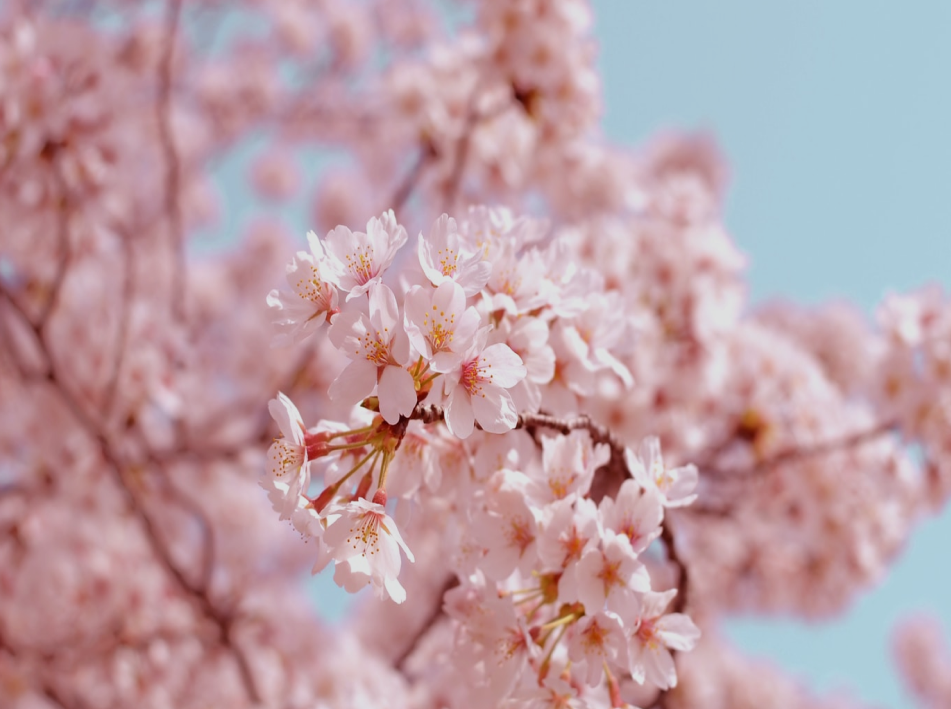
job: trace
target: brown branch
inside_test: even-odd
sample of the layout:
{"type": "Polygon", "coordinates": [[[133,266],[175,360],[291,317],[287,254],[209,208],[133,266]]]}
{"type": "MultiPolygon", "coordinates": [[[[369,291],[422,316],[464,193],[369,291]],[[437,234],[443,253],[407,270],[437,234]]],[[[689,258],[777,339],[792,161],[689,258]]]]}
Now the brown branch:
{"type": "Polygon", "coordinates": [[[191,582],[176,564],[167,547],[163,544],[157,527],[127,476],[126,467],[112,447],[108,438],[100,425],[65,385],[60,377],[50,356],[42,327],[31,319],[1,283],[0,294],[7,300],[14,312],[36,335],[37,343],[46,361],[46,368],[42,376],[36,378],[48,383],[61,402],[70,412],[79,425],[96,442],[129,511],[138,520],[144,531],[146,541],[154,555],[179,588],[190,600],[201,615],[209,620],[217,630],[218,636],[217,641],[235,659],[247,693],[252,702],[259,703],[260,697],[251,673],[247,659],[232,637],[232,632],[237,618],[231,614],[218,608],[212,601],[205,589],[191,582]]]}
{"type": "MultiPolygon", "coordinates": [[[[624,480],[630,476],[625,457],[625,448],[621,441],[606,427],[593,421],[587,414],[581,414],[569,419],[561,419],[542,412],[520,414],[514,428],[527,430],[532,436],[538,428],[548,428],[566,436],[573,430],[587,430],[595,444],[606,444],[610,448],[610,460],[598,470],[588,496],[598,503],[603,497],[615,494],[624,480]]],[[[409,418],[426,424],[444,420],[444,409],[437,405],[424,405],[418,404],[409,418]]]]}
{"type": "Polygon", "coordinates": [[[397,215],[414,191],[426,168],[437,155],[434,147],[431,142],[427,140],[422,145],[415,161],[398,186],[386,208],[392,208],[397,215]]]}
{"type": "Polygon", "coordinates": [[[102,408],[103,416],[107,417],[115,404],[118,384],[128,343],[128,334],[131,311],[131,305],[134,294],[134,280],[133,276],[134,254],[129,233],[120,233],[122,248],[123,279],[119,303],[120,311],[118,327],[114,348],[111,375],[106,387],[102,408]]]}
{"type": "Polygon", "coordinates": [[[57,245],[59,252],[59,257],[50,293],[45,302],[38,318],[38,325],[41,329],[46,327],[47,322],[58,304],[67,272],[72,258],[72,251],[69,239],[69,199],[67,194],[66,183],[58,169],[54,168],[53,172],[57,190],[57,245]]]}
{"type": "Polygon", "coordinates": [[[421,641],[444,615],[443,606],[443,599],[446,593],[459,585],[458,577],[450,576],[442,585],[438,594],[436,603],[429,614],[408,642],[401,653],[394,659],[393,666],[398,672],[405,673],[405,664],[416,649],[421,641]]]}
{"type": "Polygon", "coordinates": [[[172,311],[180,317],[184,315],[186,265],[185,260],[183,223],[179,199],[181,176],[181,165],[171,126],[171,96],[174,52],[181,12],[182,0],[169,0],[167,5],[164,50],[158,66],[158,90],[155,110],[160,144],[165,159],[164,200],[169,222],[174,263],[172,286],[172,311]]]}
{"type": "Polygon", "coordinates": [[[749,467],[733,469],[720,469],[713,466],[698,466],[706,477],[727,479],[748,478],[761,472],[774,470],[786,464],[798,462],[847,449],[880,437],[897,429],[897,421],[889,420],[877,424],[869,428],[840,438],[828,440],[810,447],[792,447],[781,451],[749,467]]]}

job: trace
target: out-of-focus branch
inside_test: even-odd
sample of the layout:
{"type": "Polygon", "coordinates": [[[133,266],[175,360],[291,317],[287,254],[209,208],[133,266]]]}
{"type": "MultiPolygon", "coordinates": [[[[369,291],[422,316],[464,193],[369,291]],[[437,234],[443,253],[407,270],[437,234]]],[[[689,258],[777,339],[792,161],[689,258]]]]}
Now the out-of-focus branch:
{"type": "Polygon", "coordinates": [[[134,295],[134,279],[133,275],[134,255],[130,233],[121,233],[122,260],[123,278],[119,303],[119,320],[114,348],[111,374],[105,390],[102,408],[104,417],[108,416],[115,403],[118,384],[128,343],[128,333],[131,310],[131,305],[134,295]]]}
{"type": "Polygon", "coordinates": [[[720,469],[713,466],[699,466],[705,476],[724,480],[748,478],[762,472],[776,469],[785,464],[799,462],[831,453],[842,451],[880,437],[897,429],[898,425],[896,421],[886,420],[866,429],[839,438],[833,439],[808,447],[791,447],[781,451],[749,467],[733,469],[720,469]]]}
{"type": "Polygon", "coordinates": [[[59,253],[56,269],[50,292],[39,315],[38,322],[39,328],[44,329],[48,321],[58,304],[63,285],[72,257],[72,250],[69,238],[69,207],[70,203],[65,181],[55,165],[53,171],[54,180],[57,190],[56,218],[57,224],[57,249],[59,253]]]}
{"type": "Polygon", "coordinates": [[[424,141],[412,166],[402,180],[391,198],[387,207],[391,208],[398,214],[414,191],[426,168],[437,155],[433,145],[428,141],[424,141]]]}
{"type": "Polygon", "coordinates": [[[174,53],[183,0],[169,0],[167,4],[164,47],[158,67],[158,84],[156,106],[156,115],[160,145],[165,159],[164,199],[171,236],[174,266],[171,292],[173,312],[181,318],[184,313],[186,269],[184,246],[184,232],[181,208],[179,202],[181,174],[181,165],[171,126],[171,95],[174,53]]]}
{"type": "Polygon", "coordinates": [[[507,102],[481,113],[475,109],[474,104],[478,94],[478,90],[473,96],[466,118],[464,129],[456,144],[456,148],[451,171],[443,196],[443,212],[451,212],[454,207],[458,196],[468,159],[473,132],[480,124],[497,116],[510,106],[507,102]]]}
{"type": "MultiPolygon", "coordinates": [[[[163,493],[175,504],[187,511],[190,516],[198,523],[200,530],[200,545],[201,551],[198,582],[194,584],[194,589],[207,597],[210,593],[210,584],[215,565],[215,545],[214,532],[210,521],[205,513],[197,503],[180,490],[167,475],[157,475],[154,479],[161,481],[163,493]]],[[[158,461],[150,456],[150,461],[158,465],[158,461]]]]}
{"type": "Polygon", "coordinates": [[[405,672],[405,663],[417,648],[421,641],[444,615],[443,606],[443,598],[448,591],[459,585],[458,579],[453,575],[443,583],[437,595],[437,601],[430,613],[416,631],[413,636],[407,643],[403,650],[393,661],[394,668],[402,673],[405,672]]]}
{"type": "Polygon", "coordinates": [[[88,412],[61,380],[49,353],[42,328],[38,323],[33,321],[4,286],[0,283],[0,292],[18,317],[36,334],[37,344],[45,359],[45,370],[39,378],[49,384],[60,400],[90,437],[95,440],[130,513],[138,520],[145,534],[145,538],[154,555],[181,590],[191,601],[200,615],[208,619],[217,630],[217,641],[235,660],[247,694],[254,703],[260,703],[260,697],[246,657],[234,640],[233,631],[237,618],[232,614],[219,608],[211,599],[204,584],[211,571],[202,572],[202,579],[197,583],[191,582],[174,561],[144,503],[140,498],[133,483],[129,480],[127,467],[113,448],[100,423],[88,412]]]}

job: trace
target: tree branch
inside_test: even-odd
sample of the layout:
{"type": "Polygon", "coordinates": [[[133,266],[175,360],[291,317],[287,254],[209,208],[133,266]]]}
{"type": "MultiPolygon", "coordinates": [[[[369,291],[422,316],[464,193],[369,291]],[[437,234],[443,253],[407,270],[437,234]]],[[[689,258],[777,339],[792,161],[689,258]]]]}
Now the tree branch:
{"type": "Polygon", "coordinates": [[[393,661],[393,665],[396,670],[405,674],[405,664],[416,649],[421,641],[444,615],[443,606],[443,599],[446,593],[460,584],[456,576],[450,576],[442,585],[437,596],[437,601],[430,613],[408,642],[403,650],[393,661]]]}
{"type": "Polygon", "coordinates": [[[72,250],[69,238],[69,200],[65,182],[59,170],[54,166],[53,170],[54,180],[57,187],[57,247],[59,251],[59,257],[50,293],[44,304],[37,322],[40,329],[45,328],[50,317],[58,304],[62,289],[72,256],[72,250]]]}
{"type": "Polygon", "coordinates": [[[191,582],[176,564],[168,549],[162,542],[160,533],[128,478],[126,467],[113,449],[105,432],[97,421],[63,383],[50,356],[42,327],[31,319],[5,287],[0,283],[0,295],[6,299],[13,311],[35,334],[38,346],[46,361],[45,371],[36,379],[48,383],[54,392],[82,429],[96,442],[112,476],[130,512],[139,522],[145,534],[145,539],[154,555],[179,588],[191,601],[200,615],[209,620],[217,630],[217,641],[235,660],[249,698],[255,703],[261,702],[247,659],[232,637],[236,617],[216,606],[202,585],[210,574],[203,571],[202,578],[197,584],[191,582]]]}
{"type": "Polygon", "coordinates": [[[171,245],[174,263],[171,295],[173,311],[181,318],[184,314],[186,265],[185,260],[183,222],[179,199],[181,176],[181,165],[171,126],[171,94],[174,52],[181,12],[182,0],[171,0],[167,3],[164,48],[158,67],[158,87],[155,107],[159,141],[165,159],[164,200],[171,232],[171,245]]]}
{"type": "Polygon", "coordinates": [[[437,154],[432,143],[427,140],[422,145],[415,161],[398,186],[387,206],[391,208],[398,214],[414,191],[426,168],[433,160],[437,154]]]}
{"type": "Polygon", "coordinates": [[[123,278],[119,303],[120,314],[113,355],[113,360],[110,377],[106,387],[102,408],[103,416],[107,418],[115,403],[118,384],[128,343],[128,334],[132,300],[134,296],[134,280],[133,276],[134,256],[130,233],[120,233],[122,252],[123,278]]]}
{"type": "Polygon", "coordinates": [[[887,420],[879,423],[868,429],[856,432],[840,438],[828,440],[810,447],[792,447],[781,451],[749,467],[734,469],[721,469],[711,466],[702,466],[701,471],[705,476],[724,479],[748,478],[764,471],[770,471],[789,463],[798,462],[847,449],[880,437],[898,428],[898,422],[891,420],[887,420]]]}

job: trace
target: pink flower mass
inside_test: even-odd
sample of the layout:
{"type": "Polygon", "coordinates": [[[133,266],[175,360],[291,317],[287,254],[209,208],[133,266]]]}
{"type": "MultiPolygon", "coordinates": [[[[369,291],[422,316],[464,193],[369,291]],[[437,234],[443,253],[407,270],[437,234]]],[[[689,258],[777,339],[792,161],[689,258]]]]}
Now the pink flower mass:
{"type": "MultiPolygon", "coordinates": [[[[724,164],[710,140],[664,135],[636,154],[612,145],[599,130],[602,100],[590,6],[583,0],[463,0],[448,30],[443,4],[421,0],[258,0],[228,5],[203,0],[15,2],[0,7],[0,671],[0,707],[15,709],[263,707],[278,709],[702,709],[839,707],[732,648],[719,628],[736,613],[825,619],[845,610],[884,575],[918,522],[951,497],[951,298],[937,286],[885,297],[873,324],[846,307],[752,306],[746,301],[745,259],[724,225],[724,164]],[[246,179],[254,221],[230,229],[226,246],[212,250],[199,239],[235,206],[219,194],[230,157],[252,143],[258,156],[246,179]],[[302,581],[313,570],[358,597],[346,618],[320,618],[302,581]],[[314,231],[286,229],[276,199],[312,215],[314,231]],[[303,169],[318,150],[319,176],[303,169]]],[[[897,664],[923,708],[951,707],[951,658],[934,626],[919,619],[896,635],[897,664]]]]}

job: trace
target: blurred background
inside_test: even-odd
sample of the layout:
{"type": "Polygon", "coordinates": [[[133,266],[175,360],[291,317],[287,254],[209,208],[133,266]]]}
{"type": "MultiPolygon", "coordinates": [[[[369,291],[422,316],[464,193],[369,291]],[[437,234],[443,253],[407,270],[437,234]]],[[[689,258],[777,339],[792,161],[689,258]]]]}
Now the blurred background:
{"type": "MultiPolygon", "coordinates": [[[[626,2],[594,0],[605,100],[604,130],[612,140],[632,146],[665,129],[707,130],[718,142],[731,169],[726,225],[750,261],[748,276],[752,306],[775,297],[810,303],[846,298],[869,313],[888,290],[912,289],[934,280],[951,286],[951,101],[948,78],[951,61],[951,3],[935,0],[899,3],[882,0],[801,0],[792,4],[748,0],[630,0],[626,2]]],[[[734,621],[728,628],[733,639],[749,652],[768,656],[816,689],[847,687],[863,701],[892,708],[909,705],[890,660],[890,633],[897,619],[911,612],[931,610],[951,629],[951,573],[947,564],[951,514],[923,523],[885,580],[836,622],[804,627],[801,621],[734,621]]]]}
{"type": "MultiPolygon", "coordinates": [[[[731,170],[726,225],[749,260],[750,307],[777,297],[810,304],[843,298],[870,314],[888,290],[909,290],[934,280],[951,286],[951,97],[947,86],[951,57],[951,3],[933,0],[899,3],[876,0],[800,0],[795,3],[765,3],[754,0],[625,0],[595,0],[594,7],[605,103],[603,129],[611,141],[634,147],[663,131],[704,131],[715,137],[731,170]]],[[[728,626],[729,634],[745,651],[770,658],[815,690],[847,689],[859,700],[889,708],[909,705],[891,661],[890,635],[897,620],[913,612],[930,611],[951,629],[951,574],[946,563],[951,514],[923,522],[888,577],[836,622],[806,625],[800,620],[738,620],[728,626]]],[[[220,195],[223,219],[205,239],[207,245],[237,233],[241,225],[275,209],[255,202],[245,182],[227,178],[243,174],[265,146],[251,141],[218,165],[225,191],[220,195]]],[[[341,593],[327,573],[313,581],[313,594],[325,616],[338,619],[353,597],[341,593]]],[[[296,205],[277,216],[299,233],[313,226],[306,208],[296,205]]],[[[301,161],[316,175],[334,156],[316,153],[301,161]]]]}

